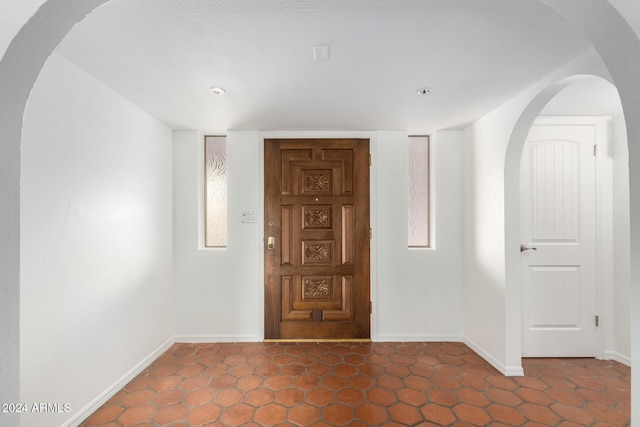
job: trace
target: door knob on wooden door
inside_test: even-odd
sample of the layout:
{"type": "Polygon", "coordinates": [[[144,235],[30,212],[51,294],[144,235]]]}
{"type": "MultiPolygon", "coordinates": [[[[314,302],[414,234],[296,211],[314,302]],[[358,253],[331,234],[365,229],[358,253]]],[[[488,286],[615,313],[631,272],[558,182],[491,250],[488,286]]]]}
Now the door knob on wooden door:
{"type": "Polygon", "coordinates": [[[274,249],[275,245],[275,237],[268,237],[267,242],[267,249],[272,250],[274,249]]]}

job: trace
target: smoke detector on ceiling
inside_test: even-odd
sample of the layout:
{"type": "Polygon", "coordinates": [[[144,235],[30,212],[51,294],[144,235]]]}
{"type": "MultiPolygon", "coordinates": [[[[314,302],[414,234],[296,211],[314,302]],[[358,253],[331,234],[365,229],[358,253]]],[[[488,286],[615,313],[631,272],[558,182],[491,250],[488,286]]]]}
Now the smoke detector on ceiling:
{"type": "Polygon", "coordinates": [[[317,46],[313,47],[313,52],[315,62],[328,61],[329,57],[329,48],[328,44],[323,46],[317,46]]]}
{"type": "Polygon", "coordinates": [[[416,93],[421,96],[429,94],[432,92],[432,89],[427,87],[423,88],[418,89],[416,93]]]}
{"type": "Polygon", "coordinates": [[[223,95],[226,93],[225,90],[219,87],[212,87],[211,89],[210,87],[210,92],[214,95],[223,95]]]}

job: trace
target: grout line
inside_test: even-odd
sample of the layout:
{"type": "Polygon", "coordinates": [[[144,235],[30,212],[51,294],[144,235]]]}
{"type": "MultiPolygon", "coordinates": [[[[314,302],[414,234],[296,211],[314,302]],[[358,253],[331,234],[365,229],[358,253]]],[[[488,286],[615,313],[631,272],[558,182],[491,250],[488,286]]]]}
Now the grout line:
{"type": "Polygon", "coordinates": [[[303,343],[311,343],[318,342],[316,343],[329,342],[362,343],[371,343],[372,340],[368,338],[366,339],[264,339],[263,342],[268,343],[294,343],[298,342],[303,343]]]}

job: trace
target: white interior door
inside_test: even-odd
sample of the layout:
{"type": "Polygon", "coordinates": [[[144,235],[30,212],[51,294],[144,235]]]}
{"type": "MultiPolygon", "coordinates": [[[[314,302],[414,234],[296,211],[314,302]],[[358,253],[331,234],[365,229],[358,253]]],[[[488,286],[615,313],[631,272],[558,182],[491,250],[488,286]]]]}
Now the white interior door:
{"type": "Polygon", "coordinates": [[[596,353],[596,293],[595,168],[594,145],[596,141],[596,130],[594,125],[534,125],[531,129],[524,148],[521,169],[521,219],[523,244],[530,249],[521,252],[523,275],[523,338],[523,357],[594,357],[596,353]]]}

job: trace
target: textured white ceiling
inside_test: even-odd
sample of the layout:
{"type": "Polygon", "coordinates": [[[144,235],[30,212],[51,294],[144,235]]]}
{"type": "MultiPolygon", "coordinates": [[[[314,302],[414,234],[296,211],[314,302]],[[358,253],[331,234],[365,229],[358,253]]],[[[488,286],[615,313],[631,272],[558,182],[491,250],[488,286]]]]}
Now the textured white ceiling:
{"type": "Polygon", "coordinates": [[[118,0],[111,0],[76,26],[56,51],[174,129],[224,130],[231,129],[328,129],[339,130],[406,129],[413,133],[461,126],[481,116],[526,87],[590,48],[584,38],[561,18],[537,0],[118,0]],[[314,62],[312,48],[317,45],[330,45],[328,62],[314,62]],[[212,86],[225,87],[227,95],[214,98],[207,90],[212,86]],[[425,85],[434,89],[429,96],[419,97],[414,92],[425,85]]]}

